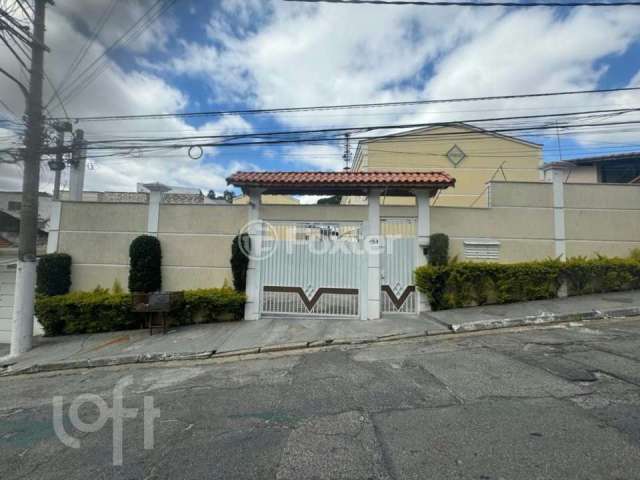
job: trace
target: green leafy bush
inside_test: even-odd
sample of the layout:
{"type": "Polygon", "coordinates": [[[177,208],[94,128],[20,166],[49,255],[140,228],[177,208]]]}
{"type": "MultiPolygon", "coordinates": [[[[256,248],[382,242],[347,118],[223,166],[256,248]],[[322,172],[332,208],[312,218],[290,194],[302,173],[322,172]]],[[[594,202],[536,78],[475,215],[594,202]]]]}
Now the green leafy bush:
{"type": "MultiPolygon", "coordinates": [[[[105,289],[97,289],[92,292],[74,292],[53,297],[39,296],[36,301],[36,315],[47,336],[67,334],[95,333],[140,328],[144,316],[131,311],[132,299],[131,294],[112,293],[105,289]]],[[[185,301],[183,307],[169,315],[173,322],[180,325],[241,319],[246,299],[245,295],[228,287],[185,291],[185,301]]]]}
{"type": "Polygon", "coordinates": [[[232,271],[234,288],[239,292],[244,292],[246,289],[246,278],[249,261],[248,257],[245,252],[251,252],[251,239],[247,233],[240,234],[233,239],[231,257],[231,267],[232,271]]]}
{"type": "Polygon", "coordinates": [[[152,292],[161,290],[162,281],[161,272],[161,264],[162,258],[160,242],[156,237],[147,235],[141,235],[132,241],[129,252],[130,260],[130,266],[128,286],[130,292],[152,292]]]}
{"type": "Polygon", "coordinates": [[[567,283],[569,295],[576,295],[635,289],[640,288],[640,263],[632,259],[598,257],[593,259],[588,259],[577,257],[567,260],[562,269],[562,275],[567,283]]]}
{"type": "Polygon", "coordinates": [[[41,295],[53,296],[54,295],[62,295],[68,293],[71,285],[71,264],[72,260],[70,255],[62,253],[55,253],[42,256],[38,259],[37,270],[36,292],[41,295]]]}
{"type": "Polygon", "coordinates": [[[48,336],[64,334],[95,333],[137,328],[143,318],[131,312],[131,296],[127,294],[113,294],[106,290],[99,290],[91,292],[75,292],[53,297],[37,297],[35,311],[39,322],[48,336]]]}
{"type": "Polygon", "coordinates": [[[185,301],[185,305],[180,317],[180,324],[205,323],[224,321],[239,320],[243,318],[244,308],[246,301],[246,295],[229,287],[222,288],[202,289],[184,291],[185,301]]]}
{"type": "Polygon", "coordinates": [[[429,245],[427,248],[428,264],[436,266],[442,266],[448,264],[449,254],[449,238],[446,234],[440,233],[434,233],[429,238],[429,245]]]}
{"type": "Polygon", "coordinates": [[[595,259],[573,258],[565,262],[554,260],[535,261],[511,264],[460,262],[455,262],[445,266],[428,265],[419,267],[415,273],[416,287],[427,296],[433,309],[438,310],[488,304],[499,304],[544,299],[555,298],[561,285],[566,281],[569,295],[578,295],[640,288],[640,263],[629,259],[599,257],[595,259]]]}

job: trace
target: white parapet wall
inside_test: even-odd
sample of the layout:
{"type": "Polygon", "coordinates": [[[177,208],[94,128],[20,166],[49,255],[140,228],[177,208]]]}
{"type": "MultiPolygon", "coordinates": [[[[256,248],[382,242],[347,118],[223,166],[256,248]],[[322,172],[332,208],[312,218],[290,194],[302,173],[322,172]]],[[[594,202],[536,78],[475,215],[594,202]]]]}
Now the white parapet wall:
{"type": "MultiPolygon", "coordinates": [[[[450,255],[462,260],[486,261],[477,248],[465,250],[465,242],[491,246],[491,259],[497,254],[497,261],[507,263],[555,257],[553,191],[551,183],[531,182],[493,182],[490,190],[491,208],[430,207],[430,233],[446,233],[450,238],[450,255]],[[468,258],[464,254],[478,256],[468,258]]],[[[232,239],[248,221],[248,205],[186,205],[160,204],[157,232],[163,251],[163,289],[170,290],[215,287],[232,280],[230,261],[232,239]]],[[[116,278],[126,289],[128,272],[128,247],[133,238],[148,232],[148,205],[130,203],[62,202],[57,250],[72,255],[72,290],[90,290],[98,286],[111,287],[116,278]]],[[[640,185],[565,184],[566,256],[587,255],[627,256],[632,248],[640,248],[640,185]]],[[[367,205],[261,205],[260,218],[266,221],[367,222],[368,212],[367,205]]],[[[380,206],[380,219],[417,218],[416,206],[380,206]]]]}

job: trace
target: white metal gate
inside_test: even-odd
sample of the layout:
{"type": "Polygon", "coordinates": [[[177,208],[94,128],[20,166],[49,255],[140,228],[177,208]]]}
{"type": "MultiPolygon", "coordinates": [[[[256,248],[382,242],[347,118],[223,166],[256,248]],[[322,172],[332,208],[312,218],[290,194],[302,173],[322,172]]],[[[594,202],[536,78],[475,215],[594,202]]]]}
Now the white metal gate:
{"type": "Polygon", "coordinates": [[[381,231],[384,237],[384,251],[381,257],[381,313],[413,313],[417,312],[415,285],[413,277],[413,273],[416,267],[416,261],[417,239],[415,233],[415,219],[409,218],[402,219],[382,219],[381,226],[381,231]]]}
{"type": "Polygon", "coordinates": [[[261,309],[263,314],[287,314],[350,317],[359,316],[363,290],[366,258],[363,248],[362,223],[333,223],[305,222],[289,223],[279,222],[268,225],[263,232],[261,271],[261,309]]]}

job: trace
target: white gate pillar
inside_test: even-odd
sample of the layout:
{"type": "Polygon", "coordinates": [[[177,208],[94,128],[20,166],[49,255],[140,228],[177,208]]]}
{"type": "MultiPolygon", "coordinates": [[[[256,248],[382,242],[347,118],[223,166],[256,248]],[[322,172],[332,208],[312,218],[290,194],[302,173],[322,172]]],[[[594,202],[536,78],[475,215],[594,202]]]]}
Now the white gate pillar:
{"type": "MultiPolygon", "coordinates": [[[[367,305],[366,318],[370,320],[375,320],[380,318],[381,307],[380,306],[381,289],[380,274],[380,201],[381,189],[371,189],[368,193],[368,235],[366,240],[367,262],[367,305]]],[[[361,316],[364,318],[365,311],[361,316]]]]}
{"type": "Polygon", "coordinates": [[[565,223],[564,200],[564,182],[567,175],[567,167],[562,165],[551,167],[551,172],[553,188],[554,230],[555,255],[562,261],[566,261],[566,242],[565,223]]]}
{"type": "Polygon", "coordinates": [[[252,189],[247,192],[249,199],[248,221],[246,231],[249,235],[251,243],[251,249],[247,271],[246,282],[246,292],[247,300],[244,315],[245,320],[258,320],[260,317],[260,300],[261,296],[260,287],[260,279],[262,240],[262,223],[260,217],[260,212],[262,189],[252,189]]]}
{"type": "Polygon", "coordinates": [[[147,234],[153,236],[157,237],[158,233],[159,221],[160,206],[163,194],[171,190],[170,188],[158,182],[154,183],[142,184],[149,192],[149,199],[147,217],[147,234]]]}
{"type": "MultiPolygon", "coordinates": [[[[416,234],[417,236],[416,267],[427,263],[427,259],[424,253],[424,248],[429,245],[429,237],[431,233],[430,222],[430,190],[418,190],[414,192],[416,198],[417,208],[417,225],[416,234]]],[[[419,313],[421,312],[432,311],[427,296],[416,290],[417,300],[416,305],[419,313]]]]}

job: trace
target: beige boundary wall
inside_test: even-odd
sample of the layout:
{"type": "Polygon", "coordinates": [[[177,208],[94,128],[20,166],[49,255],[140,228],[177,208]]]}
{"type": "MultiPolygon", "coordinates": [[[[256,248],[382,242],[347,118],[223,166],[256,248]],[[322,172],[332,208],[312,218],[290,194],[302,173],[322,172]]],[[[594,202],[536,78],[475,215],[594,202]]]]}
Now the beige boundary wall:
{"type": "MultiPolygon", "coordinates": [[[[551,183],[527,182],[493,182],[490,187],[490,208],[431,207],[431,232],[448,234],[451,242],[451,254],[464,261],[464,242],[478,240],[499,241],[499,262],[512,262],[555,257],[554,209],[553,191],[551,183]]],[[[241,229],[248,219],[248,205],[176,205],[162,204],[159,211],[158,234],[163,250],[163,287],[168,290],[215,287],[232,280],[229,263],[232,239],[241,229]]],[[[149,206],[144,204],[80,202],[62,202],[56,251],[68,253],[73,257],[72,290],[89,290],[98,286],[111,287],[116,278],[126,290],[128,271],[128,250],[130,242],[137,236],[147,232],[149,206]]],[[[567,257],[582,255],[626,256],[632,248],[640,248],[640,185],[564,184],[566,243],[567,257]]],[[[367,207],[359,205],[263,205],[259,212],[265,221],[365,222],[367,217],[367,207]]],[[[416,218],[416,206],[381,206],[382,219],[416,218]]]]}

